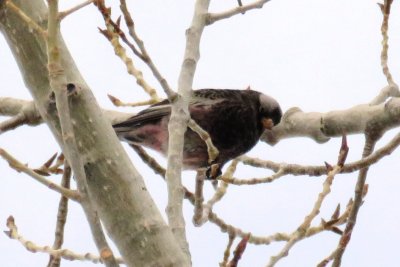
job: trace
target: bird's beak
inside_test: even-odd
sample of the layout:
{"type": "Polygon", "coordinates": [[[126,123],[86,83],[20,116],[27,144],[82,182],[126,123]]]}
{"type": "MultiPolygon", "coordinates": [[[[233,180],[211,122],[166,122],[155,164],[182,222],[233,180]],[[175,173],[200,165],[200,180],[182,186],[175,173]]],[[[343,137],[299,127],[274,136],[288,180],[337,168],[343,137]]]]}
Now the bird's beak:
{"type": "Polygon", "coordinates": [[[263,117],[265,118],[262,118],[261,122],[264,129],[272,130],[271,129],[273,128],[274,124],[273,120],[269,118],[263,117]]]}

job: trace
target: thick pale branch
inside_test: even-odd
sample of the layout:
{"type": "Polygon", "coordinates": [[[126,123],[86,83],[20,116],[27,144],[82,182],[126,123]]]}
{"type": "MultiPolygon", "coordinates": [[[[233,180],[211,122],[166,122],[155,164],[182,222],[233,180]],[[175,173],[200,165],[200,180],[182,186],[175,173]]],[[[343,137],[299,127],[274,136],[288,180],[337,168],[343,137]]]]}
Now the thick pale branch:
{"type": "Polygon", "coordinates": [[[183,158],[183,148],[184,134],[187,127],[187,123],[190,118],[188,107],[193,86],[194,75],[199,57],[199,51],[200,41],[205,25],[205,15],[207,14],[210,0],[197,0],[195,6],[193,18],[190,28],[186,32],[186,45],[183,62],[181,68],[178,81],[178,90],[179,96],[172,103],[171,115],[168,127],[169,134],[168,155],[168,167],[166,172],[166,176],[168,191],[168,198],[167,213],[169,224],[173,231],[182,249],[186,254],[189,259],[190,255],[186,238],[185,227],[185,222],[183,216],[183,202],[184,192],[181,179],[181,174],[183,158]]]}
{"type": "Polygon", "coordinates": [[[4,2],[8,9],[12,10],[16,14],[33,30],[39,33],[42,37],[46,37],[47,33],[41,26],[23,11],[17,6],[14,4],[12,0],[7,0],[5,1],[4,2]]]}
{"type": "MultiPolygon", "coordinates": [[[[87,179],[89,195],[105,228],[127,263],[133,266],[159,266],[163,264],[173,266],[188,266],[189,262],[178,246],[171,231],[164,221],[147,190],[143,190],[145,186],[143,179],[134,167],[120,144],[109,122],[105,118],[94,97],[82,78],[60,36],[59,52],[62,56],[62,66],[68,66],[65,70],[66,79],[68,83],[79,84],[80,92],[69,99],[71,121],[73,120],[74,134],[87,179]],[[149,247],[158,249],[148,249],[149,247]]],[[[0,29],[6,38],[22,73],[25,82],[35,100],[36,106],[60,145],[65,146],[61,135],[60,126],[56,108],[50,97],[51,91],[48,78],[46,49],[43,38],[29,29],[21,18],[8,10],[4,5],[0,5],[0,29]]],[[[47,8],[42,0],[15,0],[23,11],[36,21],[47,16],[47,8]]]]}
{"type": "Polygon", "coordinates": [[[392,84],[383,88],[379,94],[368,104],[371,105],[377,105],[383,103],[388,99],[391,97],[400,97],[400,92],[399,88],[397,84],[392,84]]]}
{"type": "Polygon", "coordinates": [[[400,98],[395,97],[384,103],[377,105],[364,104],[355,106],[346,110],[341,110],[324,113],[313,112],[307,113],[298,108],[291,108],[285,113],[280,124],[274,127],[272,131],[265,131],[261,140],[273,145],[285,138],[302,137],[307,137],[311,138],[317,142],[322,143],[327,141],[332,137],[336,137],[347,134],[365,133],[367,128],[371,123],[375,123],[377,127],[386,130],[400,126],[400,98]]]}
{"type": "MultiPolygon", "coordinates": [[[[15,116],[23,112],[27,125],[35,126],[40,124],[44,122],[34,102],[35,101],[31,101],[13,98],[7,97],[0,97],[0,116],[15,116]]],[[[125,120],[132,116],[133,114],[111,110],[107,110],[103,109],[102,111],[107,118],[111,124],[117,123],[125,120]]]]}

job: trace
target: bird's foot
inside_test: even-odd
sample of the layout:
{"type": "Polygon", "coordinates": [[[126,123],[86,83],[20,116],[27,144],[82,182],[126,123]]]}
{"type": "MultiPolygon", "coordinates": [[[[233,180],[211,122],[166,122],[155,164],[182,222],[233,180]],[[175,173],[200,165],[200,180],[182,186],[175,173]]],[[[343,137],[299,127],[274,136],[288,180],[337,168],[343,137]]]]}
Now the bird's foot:
{"type": "Polygon", "coordinates": [[[211,164],[208,168],[207,166],[206,173],[206,179],[212,180],[216,180],[216,178],[220,176],[222,173],[221,168],[219,163],[213,163],[215,164],[211,164]]]}

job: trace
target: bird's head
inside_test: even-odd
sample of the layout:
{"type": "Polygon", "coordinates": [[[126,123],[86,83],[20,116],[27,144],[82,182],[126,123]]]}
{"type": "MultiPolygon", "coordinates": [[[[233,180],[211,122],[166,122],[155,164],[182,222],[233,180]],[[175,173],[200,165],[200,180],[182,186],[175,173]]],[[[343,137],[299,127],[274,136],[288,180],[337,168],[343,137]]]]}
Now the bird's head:
{"type": "Polygon", "coordinates": [[[261,118],[261,123],[263,127],[263,129],[267,129],[271,130],[275,125],[279,124],[280,121],[282,116],[282,111],[277,101],[271,97],[264,94],[260,93],[259,98],[260,107],[259,108],[259,114],[261,118]]]}

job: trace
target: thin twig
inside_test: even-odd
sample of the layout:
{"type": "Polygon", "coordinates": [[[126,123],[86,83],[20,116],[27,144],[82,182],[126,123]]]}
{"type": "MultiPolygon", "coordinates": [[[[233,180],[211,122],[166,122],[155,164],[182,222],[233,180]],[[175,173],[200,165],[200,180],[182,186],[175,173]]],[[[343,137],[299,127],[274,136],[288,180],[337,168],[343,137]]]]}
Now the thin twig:
{"type": "Polygon", "coordinates": [[[291,234],[289,240],[282,249],[277,255],[271,257],[269,263],[266,265],[269,267],[273,267],[280,260],[288,255],[289,251],[297,242],[306,237],[307,230],[309,229],[311,224],[313,220],[319,213],[323,202],[326,196],[330,193],[333,180],[335,175],[339,173],[346,159],[348,153],[348,149],[346,137],[343,135],[341,148],[339,154],[337,165],[333,167],[326,165],[329,172],[323,184],[323,188],[318,197],[311,211],[305,218],[301,225],[297,229],[296,231],[291,234]]]}
{"type": "MultiPolygon", "coordinates": [[[[7,226],[9,230],[4,232],[9,238],[17,240],[29,251],[34,252],[40,252],[55,256],[56,257],[60,257],[64,259],[72,261],[73,260],[85,261],[89,261],[93,263],[103,263],[102,258],[96,255],[89,253],[79,254],[67,249],[54,249],[49,246],[40,246],[29,240],[26,240],[23,236],[19,234],[14,218],[11,215],[7,220],[7,226]]],[[[123,260],[121,258],[117,258],[118,263],[123,263],[123,260]]]]}
{"type": "Polygon", "coordinates": [[[60,12],[59,13],[59,19],[61,20],[75,12],[92,3],[93,3],[94,0],[86,0],[86,1],[71,8],[67,10],[60,12]]]}
{"type": "Polygon", "coordinates": [[[131,75],[136,79],[136,83],[143,88],[146,93],[150,95],[151,98],[157,101],[161,101],[157,94],[155,89],[144,79],[143,74],[134,64],[132,59],[127,55],[126,50],[119,42],[118,38],[118,34],[112,32],[108,30],[101,30],[101,33],[108,38],[113,48],[115,53],[124,63],[127,69],[127,72],[131,75]]]}
{"type": "MultiPolygon", "coordinates": [[[[127,5],[125,0],[120,0],[120,8],[123,14],[130,35],[134,40],[140,50],[141,59],[145,62],[152,72],[154,76],[160,84],[167,96],[170,101],[171,101],[176,97],[176,93],[172,89],[166,80],[155,65],[146,48],[143,41],[140,38],[136,32],[134,22],[130,13],[128,10],[127,5]]],[[[129,41],[125,38],[125,39],[121,37],[125,43],[126,42],[128,46],[132,48],[129,41]]]]}
{"type": "Polygon", "coordinates": [[[388,47],[389,49],[388,41],[389,37],[388,36],[388,31],[389,21],[391,6],[393,0],[384,0],[384,4],[378,4],[381,9],[383,15],[383,19],[381,27],[382,39],[381,64],[383,72],[386,78],[389,85],[395,84],[394,82],[388,66],[388,47]]]}
{"type": "Polygon", "coordinates": [[[196,179],[195,192],[194,212],[192,220],[194,225],[196,226],[200,226],[205,222],[202,222],[203,214],[203,201],[204,203],[203,188],[205,175],[205,171],[201,169],[197,171],[196,179]]]}
{"type": "MultiPolygon", "coordinates": [[[[362,204],[365,190],[365,184],[369,168],[367,167],[360,170],[358,177],[357,183],[355,188],[354,201],[351,209],[346,227],[343,233],[336,249],[334,253],[335,254],[333,262],[332,267],[337,267],[341,266],[341,260],[345,250],[351,238],[351,235],[356,223],[358,212],[362,204]]],[[[381,136],[381,133],[375,133],[373,134],[367,134],[362,156],[363,158],[369,155],[373,152],[375,145],[381,136]]]]}
{"type": "Polygon", "coordinates": [[[331,185],[336,174],[340,172],[340,166],[335,166],[329,173],[323,185],[323,189],[319,195],[316,201],[312,210],[305,218],[302,224],[298,228],[297,230],[290,235],[290,238],[280,252],[276,255],[271,257],[269,263],[266,265],[269,267],[273,267],[280,260],[288,255],[289,251],[297,242],[306,237],[307,230],[309,229],[312,221],[319,213],[322,203],[326,196],[330,193],[330,189],[331,185]]]}
{"type": "MultiPolygon", "coordinates": [[[[147,83],[143,76],[143,73],[138,69],[135,66],[132,59],[127,55],[126,50],[119,42],[119,38],[121,35],[125,36],[117,23],[114,22],[111,18],[111,9],[106,8],[104,1],[100,0],[96,0],[94,3],[98,8],[104,19],[106,26],[106,30],[99,30],[110,42],[113,48],[116,55],[123,61],[126,66],[128,73],[135,77],[137,84],[142,87],[147,94],[153,99],[160,102],[160,99],[155,89],[147,83]]],[[[125,37],[120,39],[126,39],[125,37]]],[[[135,49],[136,53],[138,53],[135,49]]]]}
{"type": "Polygon", "coordinates": [[[228,263],[228,267],[237,267],[240,260],[246,248],[248,241],[250,237],[250,234],[246,236],[242,238],[242,239],[238,244],[233,254],[234,254],[234,256],[230,262],[228,263]]]}
{"type": "MultiPolygon", "coordinates": [[[[68,210],[68,198],[61,196],[59,203],[58,209],[56,226],[55,235],[55,239],[52,248],[55,249],[61,249],[64,239],[64,230],[67,218],[68,210]]],[[[70,188],[71,169],[69,166],[68,162],[64,162],[64,171],[61,182],[61,186],[68,189],[70,188]]],[[[59,267],[61,258],[50,255],[49,264],[46,266],[51,267],[59,267]]]]}
{"type": "Polygon", "coordinates": [[[227,183],[235,185],[252,185],[266,183],[270,183],[282,177],[286,174],[283,169],[284,168],[282,168],[272,175],[268,177],[259,178],[243,179],[237,179],[239,178],[221,176],[219,179],[227,183]]]}
{"type": "Polygon", "coordinates": [[[228,263],[228,261],[230,254],[231,248],[233,244],[234,238],[235,240],[235,235],[233,234],[228,234],[228,243],[224,252],[224,256],[222,261],[219,265],[221,266],[219,267],[226,267],[228,263]]]}
{"type": "MultiPolygon", "coordinates": [[[[193,218],[193,223],[194,221],[195,226],[200,226],[204,224],[209,219],[209,215],[213,207],[217,202],[221,200],[226,193],[229,184],[222,181],[221,182],[214,194],[207,202],[207,203],[203,205],[203,194],[202,196],[203,181],[205,173],[200,171],[199,170],[196,180],[196,190],[195,195],[196,199],[195,204],[195,214],[193,218]]],[[[235,158],[222,176],[228,177],[232,177],[236,169],[238,162],[235,158]]]]}
{"type": "Polygon", "coordinates": [[[28,175],[33,178],[37,181],[46,186],[52,190],[55,191],[72,200],[79,202],[81,201],[81,196],[77,191],[68,189],[58,185],[47,179],[41,175],[40,175],[33,170],[29,168],[24,164],[20,162],[7,152],[3,149],[0,148],[0,156],[4,158],[9,164],[11,168],[15,169],[17,171],[22,172],[28,175]]]}
{"type": "MultiPolygon", "coordinates": [[[[295,164],[278,163],[266,160],[262,160],[257,158],[252,158],[248,156],[242,156],[238,158],[238,159],[245,164],[257,167],[270,169],[277,172],[281,169],[287,174],[296,175],[294,176],[302,175],[317,176],[326,175],[327,171],[325,166],[307,166],[295,164]]],[[[390,155],[400,144],[400,133],[398,133],[385,145],[370,155],[366,157],[356,161],[344,165],[340,173],[350,173],[372,165],[376,163],[381,159],[386,156],[390,155]]]]}
{"type": "Polygon", "coordinates": [[[245,14],[247,11],[255,9],[259,9],[263,7],[265,3],[269,2],[271,0],[259,0],[252,3],[245,5],[240,5],[230,10],[224,12],[218,13],[209,13],[207,17],[207,25],[209,25],[217,21],[229,18],[235,15],[241,14],[245,14]]]}
{"type": "Polygon", "coordinates": [[[150,105],[154,104],[158,102],[156,99],[151,99],[144,101],[135,102],[131,103],[127,103],[123,102],[119,99],[109,94],[108,93],[108,97],[112,102],[115,106],[120,107],[135,107],[139,106],[150,105]]]}
{"type": "Polygon", "coordinates": [[[131,144],[129,144],[135,151],[139,156],[155,173],[161,175],[165,180],[165,174],[166,170],[152,157],[140,146],[131,144]]]}

